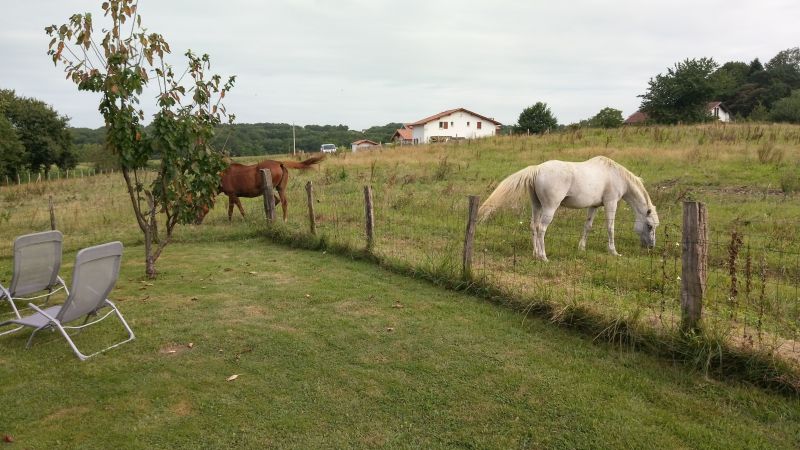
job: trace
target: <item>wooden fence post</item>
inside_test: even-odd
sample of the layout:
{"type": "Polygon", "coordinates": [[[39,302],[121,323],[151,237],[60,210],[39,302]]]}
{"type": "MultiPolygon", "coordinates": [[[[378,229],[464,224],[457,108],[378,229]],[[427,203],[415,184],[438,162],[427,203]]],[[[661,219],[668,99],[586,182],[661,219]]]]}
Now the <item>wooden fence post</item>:
{"type": "Polygon", "coordinates": [[[49,198],[49,208],[50,218],[51,230],[56,230],[56,220],[53,202],[52,195],[50,195],[49,198]]]}
{"type": "Polygon", "coordinates": [[[272,177],[269,169],[261,169],[260,172],[262,183],[262,190],[264,202],[265,214],[268,221],[273,222],[275,218],[275,201],[273,191],[272,177]]]}
{"type": "Polygon", "coordinates": [[[308,210],[310,227],[310,231],[312,235],[316,235],[316,221],[315,216],[314,205],[313,186],[312,181],[308,181],[305,187],[307,194],[308,210]]]}
{"type": "Polygon", "coordinates": [[[708,245],[708,219],[706,205],[700,202],[683,202],[682,258],[681,283],[681,330],[685,332],[697,330],[702,316],[703,297],[706,289],[708,245]]]}
{"type": "Polygon", "coordinates": [[[472,277],[472,259],[474,239],[476,229],[478,208],[479,208],[480,198],[474,195],[469,197],[469,203],[468,218],[465,235],[464,247],[462,261],[462,278],[469,279],[472,277]]]}
{"type": "Polygon", "coordinates": [[[371,186],[365,186],[364,188],[366,229],[367,247],[367,251],[372,251],[374,244],[374,220],[373,199],[371,186]]]}

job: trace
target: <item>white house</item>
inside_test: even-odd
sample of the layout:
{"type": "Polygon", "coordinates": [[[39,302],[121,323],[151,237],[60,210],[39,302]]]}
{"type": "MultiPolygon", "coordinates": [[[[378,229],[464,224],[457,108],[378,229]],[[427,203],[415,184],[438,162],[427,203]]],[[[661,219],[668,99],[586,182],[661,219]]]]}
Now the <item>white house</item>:
{"type": "Polygon", "coordinates": [[[492,136],[496,135],[502,124],[493,119],[462,108],[456,109],[448,110],[406,125],[412,132],[413,143],[425,143],[446,141],[452,139],[471,139],[492,136]]]}
{"type": "Polygon", "coordinates": [[[351,148],[353,153],[354,153],[360,150],[374,148],[381,146],[379,143],[369,140],[365,139],[361,139],[351,143],[351,148]]]}
{"type": "MultiPolygon", "coordinates": [[[[731,114],[725,105],[719,101],[714,101],[707,103],[706,108],[707,113],[721,122],[732,122],[731,114]]],[[[624,120],[623,124],[628,125],[638,125],[647,123],[649,119],[647,112],[637,111],[624,120]]]]}
{"type": "Polygon", "coordinates": [[[722,103],[718,101],[708,103],[707,107],[710,114],[721,122],[731,122],[732,120],[730,113],[727,109],[722,103]]]}

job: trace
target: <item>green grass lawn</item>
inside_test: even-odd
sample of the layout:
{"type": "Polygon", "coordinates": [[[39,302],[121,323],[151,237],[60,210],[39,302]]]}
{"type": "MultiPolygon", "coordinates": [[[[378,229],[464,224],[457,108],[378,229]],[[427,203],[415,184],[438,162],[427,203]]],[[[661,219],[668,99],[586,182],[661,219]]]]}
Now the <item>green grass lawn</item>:
{"type": "MultiPolygon", "coordinates": [[[[386,272],[376,266],[324,253],[289,249],[257,238],[235,238],[171,244],[159,262],[160,276],[154,283],[143,282],[142,247],[127,246],[121,278],[112,296],[137,334],[137,340],[81,364],[62,340],[47,332],[28,350],[23,349],[27,333],[0,339],[0,434],[14,437],[8,448],[232,448],[296,447],[304,448],[382,447],[399,448],[797,448],[800,444],[800,400],[775,395],[746,385],[715,381],[645,354],[614,349],[535,318],[524,319],[509,309],[386,272]]],[[[122,329],[111,319],[78,335],[78,343],[90,351],[123,336],[122,329]]],[[[70,271],[73,252],[65,255],[63,273],[70,271]]]]}

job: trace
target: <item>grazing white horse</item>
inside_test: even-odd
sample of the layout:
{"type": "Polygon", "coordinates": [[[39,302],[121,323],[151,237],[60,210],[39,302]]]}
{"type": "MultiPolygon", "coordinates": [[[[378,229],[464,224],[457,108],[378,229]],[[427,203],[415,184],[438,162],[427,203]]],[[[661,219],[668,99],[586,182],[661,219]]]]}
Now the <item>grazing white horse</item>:
{"type": "Polygon", "coordinates": [[[499,207],[513,199],[517,199],[527,191],[530,196],[532,207],[531,227],[534,257],[547,261],[544,241],[546,230],[559,206],[577,209],[588,208],[588,215],[579,244],[579,250],[585,250],[587,237],[598,207],[604,206],[606,211],[608,240],[608,252],[619,257],[614,244],[614,222],[618,201],[623,198],[635,212],[634,231],[638,233],[643,247],[654,248],[656,239],[656,228],[659,222],[656,210],[640,178],[636,176],[621,165],[606,157],[599,156],[583,162],[567,162],[551,160],[536,166],[530,166],[511,175],[502,181],[479,209],[480,221],[485,220],[499,207]]]}

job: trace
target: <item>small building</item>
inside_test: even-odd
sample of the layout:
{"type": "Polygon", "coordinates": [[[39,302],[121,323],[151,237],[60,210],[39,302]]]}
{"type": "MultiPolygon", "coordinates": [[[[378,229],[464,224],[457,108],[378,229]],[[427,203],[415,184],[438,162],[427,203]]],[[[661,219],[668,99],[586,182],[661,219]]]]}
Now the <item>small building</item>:
{"type": "MultiPolygon", "coordinates": [[[[728,122],[732,122],[731,114],[721,101],[712,101],[707,104],[706,109],[709,115],[717,119],[718,121],[727,123],[728,122]]],[[[647,113],[641,111],[637,111],[631,115],[622,123],[625,125],[640,125],[645,123],[648,121],[649,117],[647,113]]]]}
{"type": "Polygon", "coordinates": [[[725,107],[723,103],[718,101],[715,101],[708,103],[707,108],[710,114],[721,122],[732,122],[730,111],[725,107]]]}
{"type": "Polygon", "coordinates": [[[412,132],[412,144],[420,143],[443,142],[453,139],[472,139],[497,135],[502,124],[494,119],[476,113],[463,108],[458,108],[441,112],[436,114],[406,125],[412,132]]]}
{"type": "Polygon", "coordinates": [[[637,125],[644,124],[648,119],[648,114],[640,111],[636,111],[636,112],[630,115],[623,123],[623,125],[637,125]]]}
{"type": "Polygon", "coordinates": [[[395,144],[404,145],[413,144],[413,130],[406,125],[404,127],[396,130],[391,139],[395,144]]]}
{"type": "Polygon", "coordinates": [[[369,149],[373,148],[380,147],[380,144],[370,140],[365,139],[361,139],[351,143],[352,152],[354,153],[360,150],[369,149]]]}

